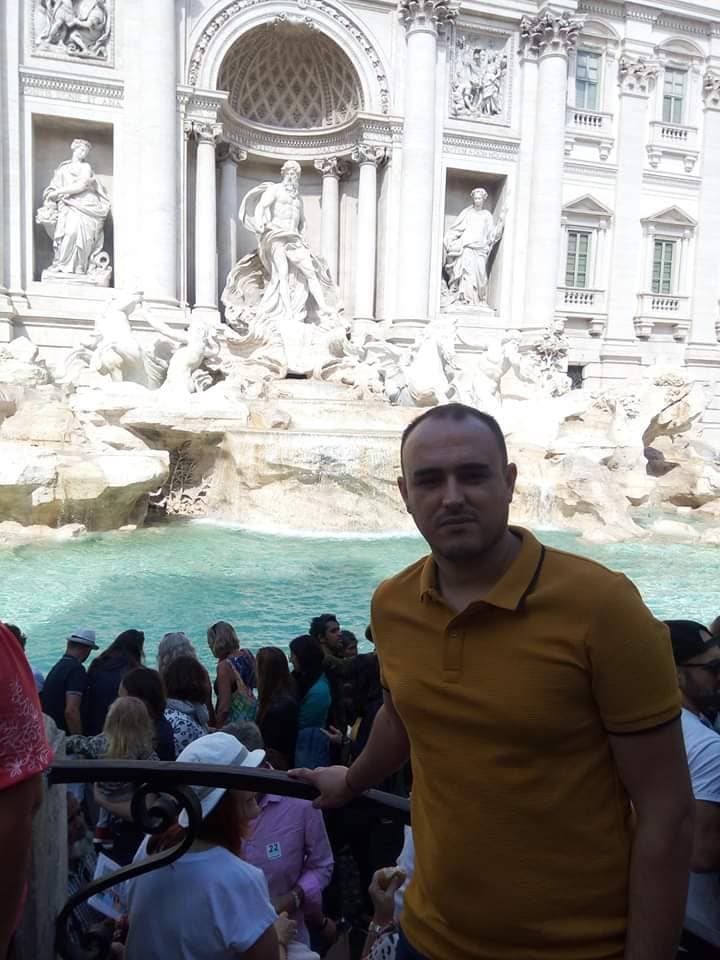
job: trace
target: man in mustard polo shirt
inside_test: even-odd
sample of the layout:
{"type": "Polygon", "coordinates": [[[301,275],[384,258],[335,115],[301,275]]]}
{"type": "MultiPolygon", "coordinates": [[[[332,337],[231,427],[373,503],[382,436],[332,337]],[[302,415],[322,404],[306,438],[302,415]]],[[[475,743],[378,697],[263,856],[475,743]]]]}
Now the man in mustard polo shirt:
{"type": "Polygon", "coordinates": [[[349,770],[340,766],[295,773],[320,789],[319,805],[338,806],[389,775],[411,757],[414,775],[412,817],[417,869],[405,899],[398,960],[674,960],[683,918],[691,850],[693,803],[679,719],[680,699],[667,628],[651,616],[631,582],[592,561],[544,546],[528,531],[507,525],[517,468],[508,462],[503,434],[493,418],[457,403],[431,408],[408,427],[402,439],[400,493],[432,553],[379,586],[372,601],[372,630],[382,667],[385,698],[367,746],[349,770]]]}

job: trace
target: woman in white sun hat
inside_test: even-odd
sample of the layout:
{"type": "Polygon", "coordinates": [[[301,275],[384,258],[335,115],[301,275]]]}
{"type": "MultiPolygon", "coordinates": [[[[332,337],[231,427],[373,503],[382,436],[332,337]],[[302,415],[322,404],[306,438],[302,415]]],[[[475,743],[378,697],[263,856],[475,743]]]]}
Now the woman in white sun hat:
{"type": "MultiPolygon", "coordinates": [[[[125,956],[127,960],[224,960],[231,957],[253,960],[286,960],[286,944],[293,936],[295,924],[285,915],[277,916],[271,904],[266,881],[261,871],[240,859],[240,849],[249,822],[259,814],[255,793],[225,788],[193,787],[200,801],[203,819],[201,828],[188,852],[172,864],[131,880],[128,885],[129,927],[125,956]]],[[[177,758],[177,762],[258,767],[266,757],[263,750],[248,751],[235,737],[219,732],[201,737],[186,747],[177,758]]],[[[183,810],[177,825],[158,838],[152,838],[141,845],[136,860],[176,844],[189,823],[183,810]]]]}

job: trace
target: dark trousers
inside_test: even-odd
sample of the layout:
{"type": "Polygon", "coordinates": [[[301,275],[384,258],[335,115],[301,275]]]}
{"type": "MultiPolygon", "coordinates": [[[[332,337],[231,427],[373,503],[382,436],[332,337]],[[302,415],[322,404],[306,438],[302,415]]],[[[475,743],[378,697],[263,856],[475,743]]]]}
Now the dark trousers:
{"type": "Polygon", "coordinates": [[[395,960],[430,960],[418,951],[408,942],[401,928],[400,928],[399,936],[399,940],[395,957],[395,960]]]}

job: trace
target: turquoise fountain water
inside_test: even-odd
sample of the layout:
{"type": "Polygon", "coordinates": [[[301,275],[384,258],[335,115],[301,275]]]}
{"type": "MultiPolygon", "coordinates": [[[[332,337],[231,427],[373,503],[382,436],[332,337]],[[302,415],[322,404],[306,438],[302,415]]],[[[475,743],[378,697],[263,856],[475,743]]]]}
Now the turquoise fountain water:
{"type": "MultiPolygon", "coordinates": [[[[136,532],[99,535],[69,545],[24,547],[0,552],[0,619],[20,623],[30,638],[28,653],[34,665],[44,669],[51,665],[62,651],[65,636],[75,625],[95,628],[104,647],[122,628],[137,627],[146,631],[148,664],[154,665],[156,644],[165,631],[182,629],[194,640],[206,664],[212,661],[204,639],[207,626],[220,618],[233,622],[245,643],[254,648],[268,643],[286,647],[290,638],[306,630],[310,617],[322,612],[336,612],[342,624],[361,635],[368,620],[370,594],[379,581],[425,553],[421,539],[323,539],[268,536],[215,525],[180,523],[166,526],[149,527],[136,532]]],[[[720,613],[717,595],[720,554],[718,548],[652,543],[599,546],[583,544],[569,534],[553,532],[540,535],[545,542],[588,555],[633,578],[649,606],[659,617],[687,617],[707,622],[720,613]]]]}

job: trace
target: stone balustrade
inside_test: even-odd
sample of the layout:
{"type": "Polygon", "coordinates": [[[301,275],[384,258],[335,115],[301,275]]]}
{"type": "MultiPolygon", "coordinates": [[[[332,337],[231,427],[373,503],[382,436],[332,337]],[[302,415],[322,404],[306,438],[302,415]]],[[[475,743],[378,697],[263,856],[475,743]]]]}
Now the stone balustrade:
{"type": "Polygon", "coordinates": [[[657,168],[665,155],[682,157],[685,173],[691,173],[695,166],[699,153],[698,146],[698,127],[653,120],[650,124],[650,138],[647,147],[648,159],[651,167],[657,168]]]}

